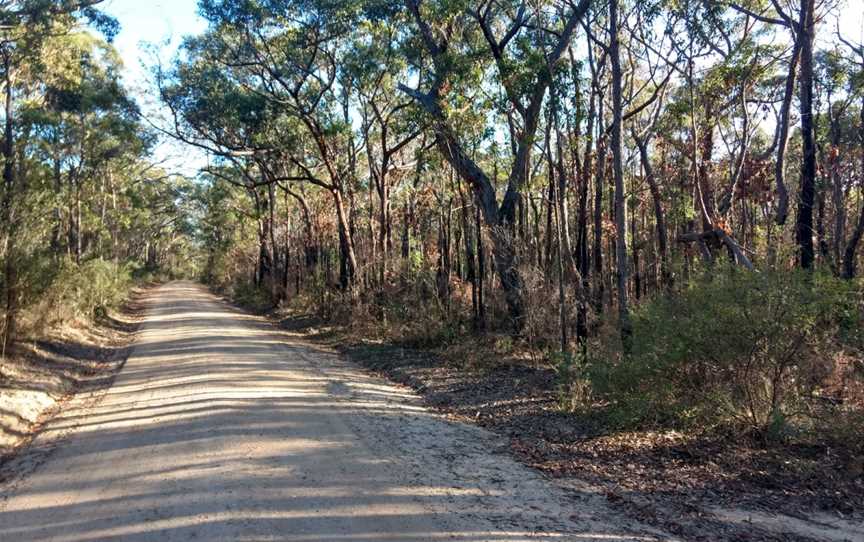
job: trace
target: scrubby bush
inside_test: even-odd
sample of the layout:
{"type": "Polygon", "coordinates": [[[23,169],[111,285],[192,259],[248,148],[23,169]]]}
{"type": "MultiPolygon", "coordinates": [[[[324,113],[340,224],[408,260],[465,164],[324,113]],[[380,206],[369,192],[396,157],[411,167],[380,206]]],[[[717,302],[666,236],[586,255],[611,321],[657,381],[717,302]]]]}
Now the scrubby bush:
{"type": "Polygon", "coordinates": [[[38,303],[29,308],[31,331],[38,332],[56,324],[79,318],[97,318],[106,315],[108,310],[117,306],[127,297],[132,284],[132,268],[129,264],[117,263],[101,259],[93,259],[79,265],[69,260],[62,260],[59,266],[53,267],[53,277],[46,279],[46,286],[33,294],[34,299],[38,299],[38,303]]]}
{"type": "Polygon", "coordinates": [[[861,344],[861,290],[851,283],[816,274],[781,272],[750,273],[733,270],[714,271],[679,293],[661,296],[637,309],[633,314],[634,336],[631,356],[597,356],[590,362],[588,371],[594,393],[608,402],[609,422],[620,427],[663,426],[747,429],[764,436],[782,437],[792,430],[804,429],[827,401],[819,397],[821,386],[830,375],[832,354],[839,351],[859,352],[861,344]]]}
{"type": "Polygon", "coordinates": [[[242,306],[255,311],[263,311],[272,308],[274,304],[269,292],[250,281],[241,281],[231,287],[231,295],[232,299],[242,306]]]}
{"type": "MultiPolygon", "coordinates": [[[[557,278],[553,275],[550,279],[549,274],[544,269],[531,265],[521,265],[520,272],[522,277],[524,291],[531,293],[524,298],[524,313],[522,337],[529,347],[539,352],[547,351],[560,345],[561,327],[560,300],[557,278]]],[[[572,325],[576,322],[577,301],[574,290],[568,287],[565,291],[564,308],[566,321],[572,325]]]]}
{"type": "Polygon", "coordinates": [[[587,371],[589,367],[587,356],[581,352],[576,353],[555,351],[550,353],[549,357],[556,375],[559,406],[564,411],[574,412],[590,404],[593,390],[587,371]]]}

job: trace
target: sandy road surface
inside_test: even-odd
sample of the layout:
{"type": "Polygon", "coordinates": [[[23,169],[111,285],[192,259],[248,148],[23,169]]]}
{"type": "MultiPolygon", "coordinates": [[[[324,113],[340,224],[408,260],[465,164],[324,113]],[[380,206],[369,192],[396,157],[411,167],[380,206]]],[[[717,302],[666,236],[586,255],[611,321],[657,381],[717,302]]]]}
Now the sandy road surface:
{"type": "Polygon", "coordinates": [[[422,408],[414,396],[311,346],[259,318],[239,313],[193,283],[174,282],[153,292],[137,347],[112,388],[102,396],[77,399],[55,419],[18,463],[26,472],[0,489],[0,540],[19,542],[30,540],[176,540],[399,541],[656,540],[606,508],[603,499],[587,490],[566,493],[503,454],[505,443],[477,428],[448,422],[422,408]]]}

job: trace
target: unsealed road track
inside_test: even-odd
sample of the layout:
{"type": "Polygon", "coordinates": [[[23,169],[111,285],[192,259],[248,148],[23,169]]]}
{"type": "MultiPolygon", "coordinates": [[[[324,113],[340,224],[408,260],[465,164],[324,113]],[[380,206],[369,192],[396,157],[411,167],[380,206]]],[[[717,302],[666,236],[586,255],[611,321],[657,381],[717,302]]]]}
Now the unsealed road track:
{"type": "Polygon", "coordinates": [[[652,540],[658,539],[607,509],[602,498],[589,490],[565,491],[508,457],[505,442],[478,428],[450,422],[424,409],[412,393],[370,375],[330,353],[321,351],[258,317],[243,314],[191,282],[172,282],[151,292],[138,343],[114,385],[96,401],[74,401],[54,419],[18,462],[26,471],[0,489],[0,541],[167,540],[403,541],[652,540]],[[52,451],[39,459],[26,457],[48,447],[52,451]]]}

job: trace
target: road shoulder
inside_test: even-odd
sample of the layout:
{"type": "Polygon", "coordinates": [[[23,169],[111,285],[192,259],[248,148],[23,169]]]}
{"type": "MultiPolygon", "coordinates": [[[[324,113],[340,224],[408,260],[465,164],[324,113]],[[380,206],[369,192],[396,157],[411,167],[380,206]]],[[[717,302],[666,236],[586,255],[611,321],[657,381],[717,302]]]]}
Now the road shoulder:
{"type": "Polygon", "coordinates": [[[75,432],[86,420],[86,413],[100,402],[112,385],[133,351],[146,308],[146,298],[153,285],[148,285],[134,290],[127,302],[100,322],[55,332],[44,339],[22,346],[17,359],[13,359],[12,378],[4,378],[0,387],[0,409],[6,416],[0,423],[0,430],[4,437],[0,455],[0,510],[17,483],[44,463],[67,436],[75,432]],[[67,413],[73,411],[83,412],[76,424],[64,424],[60,430],[51,422],[62,412],[67,413]]]}

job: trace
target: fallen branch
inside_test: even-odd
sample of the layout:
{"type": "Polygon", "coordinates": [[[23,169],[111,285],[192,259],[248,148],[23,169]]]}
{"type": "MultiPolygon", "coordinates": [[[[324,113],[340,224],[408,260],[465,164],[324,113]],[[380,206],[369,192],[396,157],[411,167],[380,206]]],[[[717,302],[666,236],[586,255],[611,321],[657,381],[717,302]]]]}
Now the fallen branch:
{"type": "Polygon", "coordinates": [[[698,244],[703,255],[708,262],[712,261],[711,253],[708,247],[709,245],[718,246],[724,246],[728,249],[732,261],[738,265],[740,265],[751,271],[756,271],[752,263],[735,240],[728,235],[724,230],[718,228],[702,232],[694,232],[678,235],[677,242],[688,243],[694,242],[698,244]]]}

